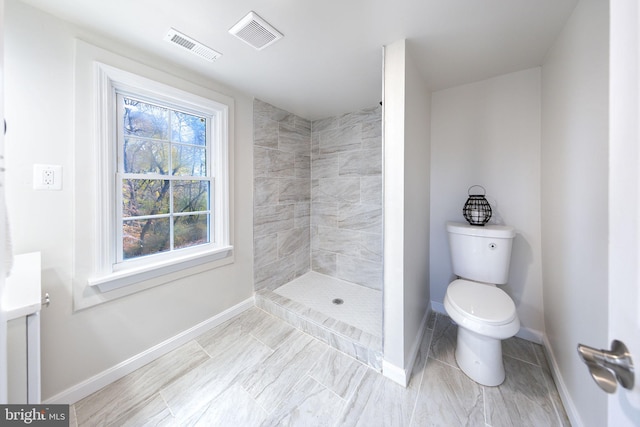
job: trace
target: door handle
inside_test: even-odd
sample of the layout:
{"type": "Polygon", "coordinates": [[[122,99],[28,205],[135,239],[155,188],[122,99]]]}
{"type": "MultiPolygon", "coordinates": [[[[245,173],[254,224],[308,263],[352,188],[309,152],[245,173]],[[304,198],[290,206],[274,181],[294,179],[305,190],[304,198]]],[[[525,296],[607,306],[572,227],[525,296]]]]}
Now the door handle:
{"type": "Polygon", "coordinates": [[[587,366],[591,374],[598,386],[608,393],[613,393],[616,391],[618,382],[623,388],[632,389],[634,385],[634,369],[632,359],[627,347],[621,341],[613,340],[611,344],[611,350],[599,350],[582,344],[578,344],[577,350],[582,360],[587,366]]]}

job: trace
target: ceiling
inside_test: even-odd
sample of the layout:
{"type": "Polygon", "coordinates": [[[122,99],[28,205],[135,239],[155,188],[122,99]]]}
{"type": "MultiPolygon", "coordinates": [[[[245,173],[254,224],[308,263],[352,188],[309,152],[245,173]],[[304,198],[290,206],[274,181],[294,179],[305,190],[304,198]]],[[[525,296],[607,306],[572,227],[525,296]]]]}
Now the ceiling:
{"type": "Polygon", "coordinates": [[[438,90],[540,65],[547,51],[560,32],[578,0],[209,0],[21,0],[26,3],[98,34],[149,52],[308,119],[317,119],[376,105],[381,99],[382,77],[382,46],[407,38],[410,54],[429,88],[438,90]],[[228,30],[250,11],[254,11],[284,34],[284,38],[261,51],[256,50],[229,34],[228,30]],[[166,33],[172,27],[223,54],[216,62],[208,62],[163,40],[166,33]]]}

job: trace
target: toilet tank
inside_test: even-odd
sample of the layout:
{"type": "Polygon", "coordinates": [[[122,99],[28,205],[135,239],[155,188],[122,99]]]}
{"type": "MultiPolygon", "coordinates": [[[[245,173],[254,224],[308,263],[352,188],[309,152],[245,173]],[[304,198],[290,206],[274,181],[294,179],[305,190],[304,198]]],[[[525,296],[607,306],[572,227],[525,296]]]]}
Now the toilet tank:
{"type": "Polygon", "coordinates": [[[495,284],[505,284],[508,280],[509,269],[513,239],[515,235],[515,228],[508,226],[491,225],[479,226],[473,226],[465,223],[447,222],[446,227],[449,238],[449,245],[454,274],[462,278],[474,281],[495,284]]]}

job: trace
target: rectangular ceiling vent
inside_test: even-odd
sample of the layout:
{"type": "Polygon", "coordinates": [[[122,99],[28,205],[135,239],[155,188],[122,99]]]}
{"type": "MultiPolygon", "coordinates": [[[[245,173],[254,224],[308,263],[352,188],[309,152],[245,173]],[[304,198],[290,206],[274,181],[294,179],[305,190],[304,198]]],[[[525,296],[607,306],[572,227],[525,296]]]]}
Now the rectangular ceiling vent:
{"type": "Polygon", "coordinates": [[[194,54],[210,62],[212,62],[222,56],[222,54],[206,46],[178,31],[172,28],[171,28],[164,39],[169,42],[189,51],[194,54]]]}
{"type": "Polygon", "coordinates": [[[274,43],[284,36],[272,26],[252,11],[230,29],[229,32],[256,49],[261,50],[274,43]]]}

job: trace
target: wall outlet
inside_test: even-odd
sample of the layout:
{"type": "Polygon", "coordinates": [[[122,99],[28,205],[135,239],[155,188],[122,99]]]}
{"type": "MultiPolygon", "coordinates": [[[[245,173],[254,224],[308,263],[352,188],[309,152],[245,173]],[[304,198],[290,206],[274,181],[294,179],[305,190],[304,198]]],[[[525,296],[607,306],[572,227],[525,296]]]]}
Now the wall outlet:
{"type": "Polygon", "coordinates": [[[33,175],[33,188],[36,190],[62,190],[62,166],[58,165],[48,165],[34,164],[33,175]]]}

